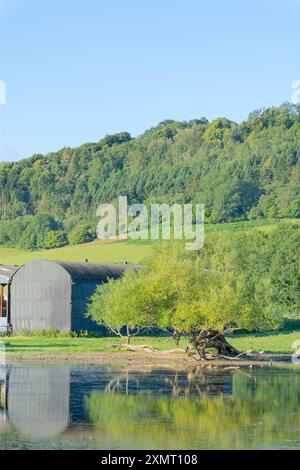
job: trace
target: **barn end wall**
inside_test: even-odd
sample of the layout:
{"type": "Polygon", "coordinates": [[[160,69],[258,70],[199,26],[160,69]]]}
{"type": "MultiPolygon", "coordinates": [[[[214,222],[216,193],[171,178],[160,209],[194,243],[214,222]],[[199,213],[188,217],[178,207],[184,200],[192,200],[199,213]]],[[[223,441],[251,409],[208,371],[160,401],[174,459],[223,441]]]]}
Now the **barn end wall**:
{"type": "Polygon", "coordinates": [[[52,329],[56,329],[63,332],[67,332],[71,331],[71,279],[69,274],[60,266],[53,262],[38,260],[22,266],[17,272],[13,278],[11,286],[11,319],[13,332],[17,333],[24,330],[33,331],[52,329]]]}

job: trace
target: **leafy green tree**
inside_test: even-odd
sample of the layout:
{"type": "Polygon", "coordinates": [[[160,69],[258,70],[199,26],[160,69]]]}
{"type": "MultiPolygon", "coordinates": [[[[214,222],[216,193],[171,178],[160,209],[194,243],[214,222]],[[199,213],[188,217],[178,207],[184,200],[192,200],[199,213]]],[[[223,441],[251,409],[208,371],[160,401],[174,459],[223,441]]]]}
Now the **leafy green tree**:
{"type": "Polygon", "coordinates": [[[20,246],[23,248],[29,249],[44,248],[44,241],[49,231],[51,231],[59,229],[59,225],[53,217],[48,214],[40,214],[36,216],[29,222],[20,239],[20,246]]]}
{"type": "Polygon", "coordinates": [[[18,217],[13,220],[2,219],[0,222],[0,245],[2,246],[15,247],[20,245],[20,240],[24,231],[29,223],[31,222],[32,218],[31,216],[26,216],[24,217],[18,217]]]}
{"type": "Polygon", "coordinates": [[[106,147],[112,147],[113,145],[120,144],[127,142],[131,140],[131,135],[127,132],[121,132],[112,135],[108,135],[103,139],[99,142],[100,146],[106,147]]]}
{"type": "Polygon", "coordinates": [[[75,227],[71,232],[69,236],[69,240],[70,244],[74,245],[87,243],[93,241],[96,237],[96,232],[95,227],[93,227],[88,224],[85,224],[87,225],[75,227]]]}
{"type": "Polygon", "coordinates": [[[237,127],[237,125],[233,122],[225,118],[220,118],[211,122],[207,128],[204,135],[204,139],[210,142],[215,145],[223,147],[225,138],[227,134],[229,129],[233,127],[237,127]]]}
{"type": "Polygon", "coordinates": [[[68,244],[68,240],[67,236],[65,232],[61,230],[52,230],[48,231],[43,242],[43,247],[47,249],[58,248],[64,246],[68,244]]]}
{"type": "MultiPolygon", "coordinates": [[[[144,275],[144,287],[139,295],[143,300],[144,292],[146,296],[145,305],[153,303],[161,312],[158,325],[173,328],[180,334],[185,333],[190,334],[207,330],[217,330],[222,332],[235,328],[259,329],[275,327],[278,321],[271,309],[269,303],[269,281],[263,277],[259,278],[251,271],[250,266],[240,270],[238,253],[233,249],[224,251],[224,247],[221,243],[218,249],[215,246],[213,256],[209,248],[192,259],[175,245],[160,254],[156,254],[154,259],[148,268],[148,275],[144,275]],[[159,290],[156,286],[161,286],[159,290]]],[[[250,261],[250,253],[248,253],[248,261],[250,261]]],[[[139,299],[142,306],[144,301],[139,299]]]]}
{"type": "Polygon", "coordinates": [[[139,299],[138,292],[140,288],[139,278],[133,270],[129,268],[125,273],[121,281],[114,280],[112,279],[107,283],[98,287],[91,300],[88,310],[88,314],[101,325],[105,327],[118,337],[122,338],[126,338],[128,345],[132,337],[137,335],[143,327],[149,326],[149,319],[146,312],[141,312],[139,305],[139,299]]]}
{"type": "Polygon", "coordinates": [[[300,259],[299,255],[300,251],[300,228],[285,228],[287,229],[280,230],[274,241],[275,245],[275,253],[272,259],[271,270],[270,268],[272,287],[272,301],[276,304],[283,310],[292,311],[296,313],[300,313],[300,259]]]}

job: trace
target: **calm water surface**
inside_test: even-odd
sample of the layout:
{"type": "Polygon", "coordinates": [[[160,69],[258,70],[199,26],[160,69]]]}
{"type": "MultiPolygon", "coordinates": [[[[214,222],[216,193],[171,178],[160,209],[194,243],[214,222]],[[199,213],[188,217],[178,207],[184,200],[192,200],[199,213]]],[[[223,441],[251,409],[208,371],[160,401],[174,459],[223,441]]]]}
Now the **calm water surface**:
{"type": "Polygon", "coordinates": [[[166,370],[130,371],[118,370],[112,367],[95,366],[1,366],[0,373],[1,392],[0,399],[0,449],[165,449],[300,449],[300,370],[296,368],[269,367],[248,369],[244,368],[210,369],[194,368],[184,371],[166,370]]]}

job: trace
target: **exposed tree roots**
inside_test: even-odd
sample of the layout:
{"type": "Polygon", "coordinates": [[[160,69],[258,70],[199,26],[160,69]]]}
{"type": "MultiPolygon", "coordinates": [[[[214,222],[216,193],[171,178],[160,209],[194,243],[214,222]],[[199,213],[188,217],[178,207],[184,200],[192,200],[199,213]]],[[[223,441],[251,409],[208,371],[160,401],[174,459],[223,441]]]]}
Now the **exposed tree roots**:
{"type": "Polygon", "coordinates": [[[200,332],[192,332],[191,337],[186,349],[186,353],[190,356],[197,355],[201,361],[216,359],[239,359],[245,357],[247,353],[242,353],[232,346],[226,339],[222,333],[216,330],[203,330],[200,332]],[[208,349],[215,349],[217,353],[216,357],[206,353],[207,348],[208,349]]]}

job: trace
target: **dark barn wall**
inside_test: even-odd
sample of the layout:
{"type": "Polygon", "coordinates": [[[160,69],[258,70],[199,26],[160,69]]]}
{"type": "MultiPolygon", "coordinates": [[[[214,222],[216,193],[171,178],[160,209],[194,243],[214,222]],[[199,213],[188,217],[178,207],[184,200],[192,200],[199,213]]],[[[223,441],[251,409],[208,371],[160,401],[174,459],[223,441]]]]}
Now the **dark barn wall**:
{"type": "Polygon", "coordinates": [[[105,333],[105,329],[99,325],[94,321],[86,315],[88,304],[91,297],[99,284],[102,284],[102,281],[96,280],[77,280],[72,282],[72,312],[71,325],[72,331],[79,333],[81,331],[85,331],[99,333],[105,333]]]}
{"type": "Polygon", "coordinates": [[[15,275],[12,281],[11,288],[11,320],[14,333],[24,330],[33,331],[53,328],[62,331],[71,331],[71,279],[69,274],[57,263],[38,260],[27,264],[20,268],[15,275]]]}

